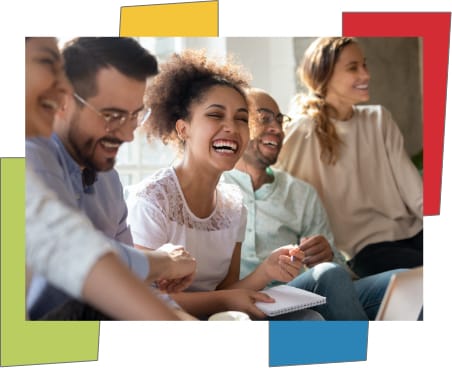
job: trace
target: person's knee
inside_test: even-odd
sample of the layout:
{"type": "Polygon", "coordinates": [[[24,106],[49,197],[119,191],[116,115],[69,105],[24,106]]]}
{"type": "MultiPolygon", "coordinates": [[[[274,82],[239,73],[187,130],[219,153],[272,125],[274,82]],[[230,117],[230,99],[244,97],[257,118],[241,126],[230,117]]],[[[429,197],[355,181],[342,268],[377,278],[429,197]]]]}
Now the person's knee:
{"type": "Polygon", "coordinates": [[[325,262],[315,266],[312,270],[313,276],[317,281],[323,280],[327,279],[334,280],[350,279],[350,276],[346,270],[341,266],[337,264],[330,262],[325,262]]]}
{"type": "Polygon", "coordinates": [[[307,311],[306,309],[305,319],[308,320],[325,320],[322,315],[319,312],[309,309],[307,311]]]}

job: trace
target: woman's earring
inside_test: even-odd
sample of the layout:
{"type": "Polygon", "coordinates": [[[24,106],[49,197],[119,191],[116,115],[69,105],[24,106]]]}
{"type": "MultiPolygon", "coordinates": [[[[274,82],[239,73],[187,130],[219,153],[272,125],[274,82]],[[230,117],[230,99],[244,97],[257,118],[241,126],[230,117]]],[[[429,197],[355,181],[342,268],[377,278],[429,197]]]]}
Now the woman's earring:
{"type": "Polygon", "coordinates": [[[181,141],[183,145],[185,142],[185,140],[183,136],[179,133],[178,132],[178,137],[181,141]]]}

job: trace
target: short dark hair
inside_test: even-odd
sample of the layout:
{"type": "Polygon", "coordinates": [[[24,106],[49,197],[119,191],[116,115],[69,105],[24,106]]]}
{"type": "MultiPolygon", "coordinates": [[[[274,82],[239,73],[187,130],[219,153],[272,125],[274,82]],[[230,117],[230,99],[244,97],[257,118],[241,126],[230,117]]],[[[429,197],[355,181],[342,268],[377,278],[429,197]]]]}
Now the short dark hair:
{"type": "Polygon", "coordinates": [[[156,58],[145,49],[133,38],[121,37],[80,37],[72,40],[65,44],[62,53],[64,59],[66,74],[73,85],[76,92],[84,98],[92,97],[97,93],[96,76],[100,69],[113,67],[126,76],[140,81],[144,81],[149,77],[158,74],[158,66],[156,58]]]}

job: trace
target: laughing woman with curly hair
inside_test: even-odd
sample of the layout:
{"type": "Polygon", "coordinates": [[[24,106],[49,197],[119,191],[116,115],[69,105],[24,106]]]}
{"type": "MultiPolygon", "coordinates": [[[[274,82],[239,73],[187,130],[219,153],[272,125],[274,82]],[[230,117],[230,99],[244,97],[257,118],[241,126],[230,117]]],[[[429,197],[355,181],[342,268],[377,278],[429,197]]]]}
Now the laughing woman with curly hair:
{"type": "MultiPolygon", "coordinates": [[[[197,271],[190,292],[173,294],[174,299],[184,308],[197,317],[205,318],[210,314],[226,310],[237,310],[245,312],[256,318],[265,318],[264,314],[253,304],[257,301],[273,302],[269,296],[258,291],[274,278],[294,278],[301,266],[300,259],[290,263],[290,256],[299,257],[299,251],[274,254],[258,267],[256,271],[244,279],[239,280],[241,247],[246,225],[246,212],[239,187],[219,181],[222,173],[232,169],[244,151],[249,141],[248,115],[249,105],[244,89],[248,86],[248,77],[241,67],[229,61],[220,62],[207,58],[203,52],[187,50],[181,54],[174,54],[161,68],[161,72],[155,77],[147,91],[146,98],[152,112],[147,128],[150,135],[179,146],[182,154],[181,160],[172,167],[163,169],[143,181],[129,200],[129,220],[136,246],[155,249],[169,242],[183,245],[197,259],[197,271]]],[[[318,313],[311,311],[302,311],[293,319],[319,318],[318,313]]]]}

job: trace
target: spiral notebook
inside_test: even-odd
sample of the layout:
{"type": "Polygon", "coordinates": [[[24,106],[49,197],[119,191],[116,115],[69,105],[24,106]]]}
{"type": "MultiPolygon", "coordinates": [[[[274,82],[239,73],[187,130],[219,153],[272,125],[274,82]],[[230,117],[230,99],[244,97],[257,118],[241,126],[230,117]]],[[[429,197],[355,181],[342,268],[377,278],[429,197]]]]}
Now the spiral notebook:
{"type": "Polygon", "coordinates": [[[276,301],[272,303],[257,302],[254,304],[268,316],[275,316],[308,308],[326,303],[326,297],[301,289],[286,285],[279,285],[261,291],[272,297],[276,301]]]}

